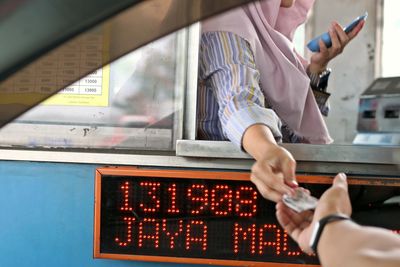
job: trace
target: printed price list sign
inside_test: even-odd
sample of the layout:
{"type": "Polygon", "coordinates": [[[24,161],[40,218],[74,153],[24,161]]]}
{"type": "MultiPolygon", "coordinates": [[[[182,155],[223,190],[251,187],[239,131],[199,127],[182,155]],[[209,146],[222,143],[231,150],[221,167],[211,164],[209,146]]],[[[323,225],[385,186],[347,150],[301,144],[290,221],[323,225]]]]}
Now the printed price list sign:
{"type": "Polygon", "coordinates": [[[95,106],[108,106],[109,76],[109,65],[94,71],[92,70],[103,62],[107,52],[105,43],[101,34],[96,35],[94,34],[82,40],[76,45],[80,47],[65,47],[62,56],[55,60],[58,64],[57,74],[58,82],[70,85],[63,89],[56,95],[45,102],[48,105],[72,105],[95,106]],[[76,76],[78,68],[81,73],[89,73],[88,75],[72,84],[68,77],[76,76]],[[76,51],[80,51],[78,54],[76,51]]]}
{"type": "Polygon", "coordinates": [[[91,106],[108,106],[109,78],[109,66],[94,70],[104,62],[108,56],[108,46],[107,39],[103,31],[95,31],[75,40],[65,45],[35,62],[33,65],[21,71],[13,77],[0,85],[0,90],[2,97],[1,103],[15,103],[16,99],[21,99],[21,95],[28,100],[43,98],[43,94],[51,94],[57,88],[66,87],[43,103],[45,105],[68,105],[91,106]],[[75,80],[82,74],[89,74],[78,81],[75,80]]]}

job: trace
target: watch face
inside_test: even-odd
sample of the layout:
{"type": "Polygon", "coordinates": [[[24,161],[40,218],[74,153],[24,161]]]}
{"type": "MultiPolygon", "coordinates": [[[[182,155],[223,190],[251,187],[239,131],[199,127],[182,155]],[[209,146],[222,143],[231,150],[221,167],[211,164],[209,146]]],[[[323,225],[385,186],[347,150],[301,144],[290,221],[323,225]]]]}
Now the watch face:
{"type": "Polygon", "coordinates": [[[332,70],[328,68],[328,69],[325,70],[319,75],[320,79],[330,75],[331,71],[332,70]]]}

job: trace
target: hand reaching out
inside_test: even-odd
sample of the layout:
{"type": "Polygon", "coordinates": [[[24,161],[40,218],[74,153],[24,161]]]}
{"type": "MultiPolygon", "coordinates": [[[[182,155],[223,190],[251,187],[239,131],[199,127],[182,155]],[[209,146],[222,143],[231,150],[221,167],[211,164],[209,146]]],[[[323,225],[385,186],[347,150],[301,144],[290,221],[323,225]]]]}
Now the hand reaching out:
{"type": "Polygon", "coordinates": [[[262,124],[257,124],[248,128],[245,133],[243,139],[243,146],[247,152],[253,156],[256,161],[252,167],[251,174],[251,180],[255,185],[264,198],[277,202],[281,200],[283,194],[289,194],[294,193],[292,188],[294,188],[298,186],[295,178],[296,162],[290,152],[278,145],[275,141],[271,131],[268,127],[262,124]]]}
{"type": "Polygon", "coordinates": [[[296,162],[290,153],[282,147],[276,145],[271,147],[265,155],[256,161],[251,170],[251,180],[256,186],[258,190],[264,198],[277,202],[281,200],[283,194],[289,194],[293,193],[292,188],[297,187],[298,185],[295,179],[296,162]]]}
{"type": "Polygon", "coordinates": [[[278,220],[281,225],[288,233],[299,245],[302,250],[308,253],[311,253],[310,242],[313,226],[322,218],[328,215],[338,213],[344,214],[350,216],[351,214],[351,205],[348,193],[346,175],[342,173],[336,176],[333,183],[333,186],[322,195],[319,201],[315,212],[307,211],[301,213],[297,213],[289,208],[281,202],[277,203],[276,208],[276,215],[278,220]]]}

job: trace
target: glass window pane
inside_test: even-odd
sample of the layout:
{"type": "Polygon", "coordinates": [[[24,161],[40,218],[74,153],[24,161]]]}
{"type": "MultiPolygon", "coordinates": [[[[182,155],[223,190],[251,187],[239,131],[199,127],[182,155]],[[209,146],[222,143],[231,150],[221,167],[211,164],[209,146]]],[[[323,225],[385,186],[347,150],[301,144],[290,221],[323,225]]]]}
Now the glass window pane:
{"type": "Polygon", "coordinates": [[[384,0],[384,19],[383,36],[382,59],[382,77],[400,76],[400,70],[398,61],[400,58],[400,41],[399,37],[400,33],[400,17],[398,14],[398,10],[400,10],[400,1],[396,0],[384,0]]]}
{"type": "Polygon", "coordinates": [[[303,24],[299,26],[295,33],[293,40],[293,42],[295,46],[296,51],[302,56],[304,56],[305,52],[305,24],[303,24]]]}
{"type": "MultiPolygon", "coordinates": [[[[155,150],[172,150],[173,146],[176,126],[175,120],[179,104],[176,95],[184,75],[178,73],[184,57],[178,53],[186,53],[182,39],[183,31],[170,35],[150,44],[127,55],[109,65],[97,70],[80,80],[72,84],[40,105],[25,114],[12,123],[3,128],[0,132],[0,144],[5,145],[11,145],[35,147],[93,148],[144,149],[155,150]]],[[[106,56],[107,49],[103,49],[101,53],[94,53],[92,49],[84,49],[89,46],[103,47],[107,45],[101,39],[93,39],[83,44],[79,54],[65,50],[65,57],[59,57],[47,62],[50,66],[47,73],[36,73],[28,78],[34,82],[27,86],[34,89],[35,79],[46,79],[50,83],[57,83],[58,78],[62,80],[64,73],[72,72],[77,68],[84,68],[81,62],[89,62],[83,57],[92,57],[93,62],[100,56],[106,56]]]]}

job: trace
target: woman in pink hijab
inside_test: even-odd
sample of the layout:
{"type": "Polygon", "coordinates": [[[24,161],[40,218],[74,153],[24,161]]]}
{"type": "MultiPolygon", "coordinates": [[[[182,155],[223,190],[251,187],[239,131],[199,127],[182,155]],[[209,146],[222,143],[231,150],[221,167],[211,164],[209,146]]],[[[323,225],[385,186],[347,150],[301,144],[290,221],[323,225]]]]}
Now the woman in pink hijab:
{"type": "Polygon", "coordinates": [[[320,52],[313,54],[309,62],[296,53],[292,40],[296,28],[305,22],[308,13],[313,4],[314,0],[266,0],[251,3],[208,20],[202,23],[202,33],[199,62],[199,86],[198,135],[199,139],[218,140],[230,140],[255,158],[256,162],[252,168],[251,179],[265,198],[278,202],[284,194],[290,194],[297,185],[295,177],[296,162],[289,152],[277,144],[277,142],[297,142],[319,144],[326,144],[332,142],[322,116],[328,113],[326,101],[329,95],[326,91],[328,77],[330,72],[327,68],[329,61],[341,53],[346,45],[356,36],[365,23],[361,22],[347,35],[338,23],[334,22],[328,30],[333,43],[329,49],[320,40],[320,52]]]}

